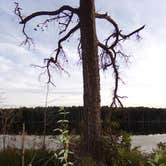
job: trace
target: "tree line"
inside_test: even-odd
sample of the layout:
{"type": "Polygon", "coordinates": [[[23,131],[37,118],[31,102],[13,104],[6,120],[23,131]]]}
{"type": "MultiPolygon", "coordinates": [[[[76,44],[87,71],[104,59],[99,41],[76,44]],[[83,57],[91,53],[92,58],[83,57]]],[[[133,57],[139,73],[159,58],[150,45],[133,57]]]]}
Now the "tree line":
{"type": "MultiPolygon", "coordinates": [[[[124,130],[133,134],[147,134],[162,133],[166,133],[166,109],[156,108],[139,107],[117,108],[114,110],[110,110],[110,108],[106,106],[101,107],[101,112],[102,126],[105,130],[105,128],[117,128],[121,130],[124,130]]],[[[62,115],[58,114],[59,107],[40,107],[30,108],[22,107],[24,108],[6,109],[0,109],[0,129],[1,134],[15,134],[19,134],[22,130],[22,125],[25,124],[25,129],[28,134],[43,134],[44,122],[44,116],[45,116],[44,112],[46,111],[46,134],[58,134],[52,131],[58,126],[56,122],[61,119],[63,119],[62,115]]],[[[83,126],[83,107],[78,107],[72,106],[74,107],[64,107],[64,111],[69,112],[66,117],[67,120],[69,120],[69,130],[74,133],[79,134],[83,126]]]]}

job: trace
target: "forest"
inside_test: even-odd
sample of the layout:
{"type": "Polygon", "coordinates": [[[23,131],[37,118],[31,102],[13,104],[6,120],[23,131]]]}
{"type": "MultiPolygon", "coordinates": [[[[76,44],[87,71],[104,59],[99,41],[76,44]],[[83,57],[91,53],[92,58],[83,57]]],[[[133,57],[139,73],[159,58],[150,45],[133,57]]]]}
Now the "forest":
{"type": "MultiPolygon", "coordinates": [[[[107,125],[115,125],[118,129],[126,131],[132,134],[149,134],[166,133],[166,109],[162,108],[135,107],[119,108],[112,110],[107,106],[103,106],[101,109],[101,114],[102,124],[103,128],[110,127],[107,125]],[[106,124],[109,117],[111,124],[106,124]]],[[[0,122],[1,134],[4,124],[5,118],[7,119],[8,129],[8,134],[18,134],[22,129],[22,124],[25,123],[25,129],[28,134],[34,134],[39,135],[43,134],[44,122],[44,117],[46,112],[46,134],[53,134],[53,129],[57,128],[57,121],[62,118],[58,111],[61,107],[38,107],[30,108],[22,107],[24,108],[6,109],[0,109],[0,122]],[[11,118],[8,117],[11,116],[11,118]]],[[[69,131],[78,133],[79,135],[83,119],[83,107],[78,107],[72,106],[74,107],[64,107],[64,110],[70,113],[66,117],[69,121],[69,131]]]]}

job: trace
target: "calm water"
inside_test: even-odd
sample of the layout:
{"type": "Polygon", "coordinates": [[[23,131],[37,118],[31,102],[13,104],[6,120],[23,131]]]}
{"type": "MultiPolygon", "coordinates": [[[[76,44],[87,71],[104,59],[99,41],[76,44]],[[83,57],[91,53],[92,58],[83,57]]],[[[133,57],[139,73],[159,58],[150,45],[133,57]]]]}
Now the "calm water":
{"type": "Polygon", "coordinates": [[[133,136],[131,137],[132,143],[132,147],[139,146],[140,146],[141,150],[144,152],[150,152],[154,149],[155,149],[157,144],[160,142],[166,142],[166,134],[156,134],[154,135],[141,135],[133,136]]]}
{"type": "MultiPolygon", "coordinates": [[[[158,134],[154,135],[143,135],[131,136],[131,139],[132,147],[140,146],[141,150],[141,151],[149,153],[150,152],[154,149],[155,149],[157,144],[160,142],[166,142],[166,134],[158,134]]],[[[38,148],[42,146],[42,141],[43,137],[41,136],[28,136],[28,134],[25,138],[25,148],[38,148]]],[[[6,145],[11,146],[9,147],[14,147],[21,148],[22,137],[19,135],[7,135],[6,138],[6,145]]],[[[50,136],[46,136],[46,147],[53,150],[57,149],[60,145],[57,144],[54,139],[53,140],[50,136]]],[[[2,135],[0,135],[0,148],[4,147],[3,146],[2,135]]],[[[57,138],[58,140],[58,137],[57,138]]]]}

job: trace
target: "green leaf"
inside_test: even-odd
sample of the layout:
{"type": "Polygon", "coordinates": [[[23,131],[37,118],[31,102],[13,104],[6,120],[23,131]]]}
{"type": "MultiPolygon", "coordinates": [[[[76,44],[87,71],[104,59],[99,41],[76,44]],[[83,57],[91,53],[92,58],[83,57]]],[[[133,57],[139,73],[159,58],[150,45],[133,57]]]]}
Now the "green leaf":
{"type": "Polygon", "coordinates": [[[65,130],[61,133],[64,134],[68,134],[70,132],[67,130],[65,130]]]}
{"type": "Polygon", "coordinates": [[[64,161],[64,157],[62,156],[63,157],[58,157],[58,158],[62,163],[64,161]]]}
{"type": "Polygon", "coordinates": [[[163,163],[162,163],[158,166],[166,166],[166,162],[165,164],[163,163]]]}
{"type": "Polygon", "coordinates": [[[68,165],[75,165],[71,162],[68,162],[68,165]]]}
{"type": "Polygon", "coordinates": [[[69,121],[67,120],[58,120],[57,123],[69,123],[69,121]]]}
{"type": "Polygon", "coordinates": [[[54,152],[54,156],[57,160],[58,156],[56,153],[55,154],[54,152]]]}
{"type": "Polygon", "coordinates": [[[59,112],[60,115],[65,115],[69,114],[69,112],[59,112]]]}
{"type": "Polygon", "coordinates": [[[59,155],[62,155],[65,151],[63,148],[59,153],[59,155]]]}
{"type": "Polygon", "coordinates": [[[149,166],[157,166],[155,165],[153,160],[149,160],[148,163],[149,164],[151,165],[149,166]]]}
{"type": "Polygon", "coordinates": [[[59,131],[59,132],[63,132],[63,130],[59,128],[57,128],[53,130],[54,132],[59,131]]]}

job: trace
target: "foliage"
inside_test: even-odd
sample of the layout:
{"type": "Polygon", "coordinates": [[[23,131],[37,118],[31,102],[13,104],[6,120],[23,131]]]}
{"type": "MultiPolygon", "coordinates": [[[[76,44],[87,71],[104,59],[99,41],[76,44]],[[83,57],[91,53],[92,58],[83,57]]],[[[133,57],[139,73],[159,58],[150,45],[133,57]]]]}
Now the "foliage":
{"type": "MultiPolygon", "coordinates": [[[[105,135],[101,141],[102,142],[101,155],[99,158],[95,158],[95,159],[91,156],[82,157],[77,153],[74,154],[75,158],[73,158],[74,162],[73,163],[74,166],[166,166],[166,143],[162,143],[158,144],[158,148],[155,150],[150,154],[145,154],[140,152],[139,147],[132,149],[131,150],[130,137],[127,133],[118,133],[117,137],[111,138],[111,137],[107,135],[108,136],[105,135]]],[[[64,165],[59,161],[58,157],[57,159],[54,151],[50,152],[46,150],[42,149],[34,150],[36,149],[30,149],[25,151],[25,165],[28,166],[60,166],[64,165]]],[[[17,166],[21,165],[21,150],[12,148],[9,149],[9,148],[4,151],[0,151],[0,165],[17,166]]],[[[57,154],[60,152],[58,150],[57,154]]]]}
{"type": "Polygon", "coordinates": [[[89,155],[82,157],[80,152],[78,149],[78,153],[73,154],[76,156],[77,163],[76,161],[76,166],[85,166],[83,165],[90,166],[142,166],[146,165],[147,156],[144,154],[142,154],[138,147],[132,149],[131,146],[131,142],[130,135],[125,132],[121,132],[119,131],[115,133],[114,134],[114,135],[106,133],[98,142],[98,146],[100,150],[96,155],[95,157],[90,155],[89,155]]]}
{"type": "Polygon", "coordinates": [[[154,151],[151,157],[148,162],[149,165],[152,166],[166,166],[166,143],[159,143],[157,149],[155,150],[154,151]]]}
{"type": "Polygon", "coordinates": [[[60,116],[61,114],[62,118],[62,119],[57,121],[58,125],[59,123],[59,128],[57,128],[53,131],[57,131],[60,132],[59,139],[54,141],[58,142],[56,143],[62,145],[63,147],[54,154],[59,161],[60,159],[61,164],[64,166],[69,166],[74,164],[69,160],[69,156],[74,153],[71,150],[70,152],[69,143],[70,145],[71,136],[69,134],[68,125],[69,121],[67,120],[66,119],[66,115],[70,112],[66,112],[62,106],[59,111],[58,111],[60,116]]]}
{"type": "MultiPolygon", "coordinates": [[[[28,166],[61,166],[59,162],[59,161],[52,157],[54,153],[53,152],[49,152],[43,149],[33,150],[35,149],[30,149],[25,151],[25,165],[28,166]]],[[[6,151],[0,151],[0,165],[5,166],[20,166],[21,164],[21,150],[12,148],[8,149],[4,150],[6,151]]]]}

